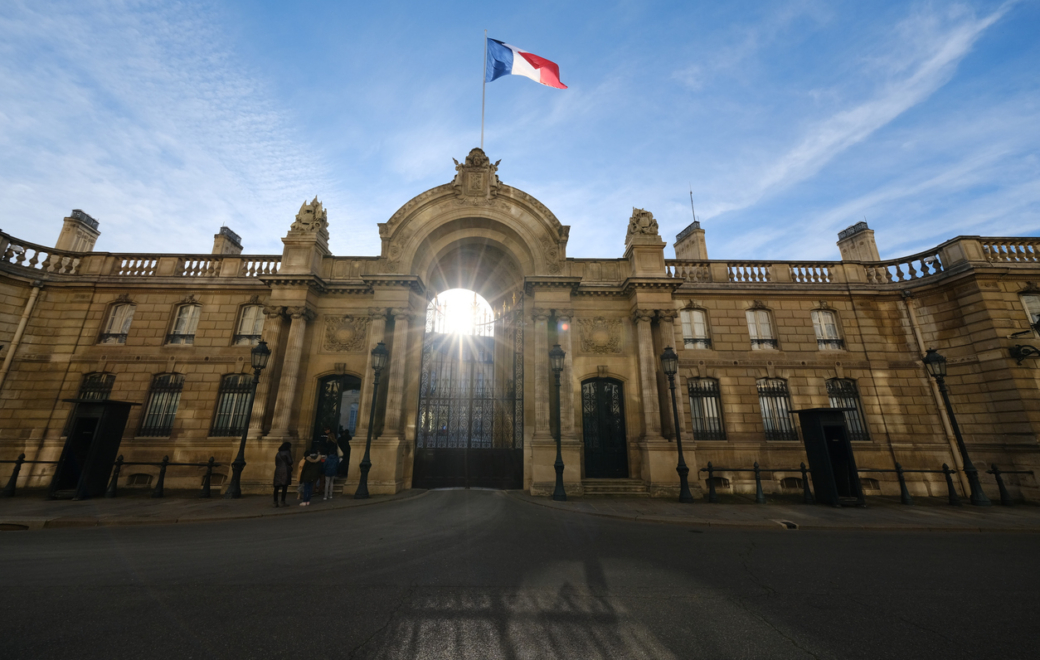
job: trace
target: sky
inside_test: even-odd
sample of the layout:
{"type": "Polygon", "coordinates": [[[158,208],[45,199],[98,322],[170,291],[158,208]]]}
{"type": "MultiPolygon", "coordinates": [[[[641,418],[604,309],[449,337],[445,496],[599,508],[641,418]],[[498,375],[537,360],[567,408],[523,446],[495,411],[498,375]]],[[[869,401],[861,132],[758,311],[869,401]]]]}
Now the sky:
{"type": "Polygon", "coordinates": [[[874,231],[882,259],[912,255],[958,235],[1038,236],[1040,228],[1040,0],[958,2],[635,2],[427,3],[312,1],[3,0],[0,11],[0,229],[26,241],[52,246],[70,209],[80,208],[101,222],[98,251],[208,253],[222,224],[241,234],[247,254],[276,254],[301,203],[317,196],[329,212],[330,249],[337,255],[378,255],[378,224],[423,191],[452,180],[454,163],[480,142],[484,34],[557,62],[566,91],[550,88],[518,76],[506,76],[486,85],[485,152],[500,163],[500,180],[540,199],[571,230],[568,257],[619,258],[633,206],[652,211],[668,244],[691,222],[690,192],[714,259],[837,260],[836,232],[864,219],[874,231]]]}

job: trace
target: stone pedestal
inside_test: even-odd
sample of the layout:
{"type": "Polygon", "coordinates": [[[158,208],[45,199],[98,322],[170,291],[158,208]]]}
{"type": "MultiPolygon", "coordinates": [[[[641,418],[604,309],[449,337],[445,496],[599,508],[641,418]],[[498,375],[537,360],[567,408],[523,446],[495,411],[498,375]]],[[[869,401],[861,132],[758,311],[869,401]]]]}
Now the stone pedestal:
{"type": "MultiPolygon", "coordinates": [[[[555,488],[556,475],[554,466],[556,457],[556,445],[554,439],[536,437],[532,440],[531,481],[530,494],[538,496],[551,496],[555,488]]],[[[561,452],[565,467],[563,475],[565,492],[570,496],[580,497],[585,493],[581,479],[581,463],[582,443],[575,439],[566,439],[561,441],[561,452]]]]}
{"type": "MultiPolygon", "coordinates": [[[[664,441],[646,441],[638,443],[642,459],[642,477],[647,484],[650,495],[654,497],[673,497],[677,499],[679,495],[679,477],[676,469],[678,461],[677,443],[664,441]]],[[[684,455],[685,461],[690,470],[688,481],[691,491],[696,499],[701,497],[699,466],[696,461],[696,449],[692,442],[684,443],[684,455]]]]}
{"type": "MultiPolygon", "coordinates": [[[[401,439],[393,437],[383,437],[372,440],[370,455],[371,467],[368,477],[368,492],[373,495],[394,494],[404,489],[404,462],[405,444],[401,439]]],[[[347,478],[343,488],[343,495],[352,497],[356,490],[360,479],[360,463],[364,456],[366,438],[358,436],[350,441],[351,452],[347,478]]]]}

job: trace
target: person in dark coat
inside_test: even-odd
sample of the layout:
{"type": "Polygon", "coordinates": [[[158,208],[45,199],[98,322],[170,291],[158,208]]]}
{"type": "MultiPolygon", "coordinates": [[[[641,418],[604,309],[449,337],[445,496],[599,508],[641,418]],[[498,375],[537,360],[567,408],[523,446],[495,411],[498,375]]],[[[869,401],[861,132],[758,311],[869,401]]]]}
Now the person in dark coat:
{"type": "Polygon", "coordinates": [[[342,477],[346,477],[348,472],[350,452],[350,444],[351,436],[349,430],[341,427],[341,432],[337,440],[338,445],[341,453],[341,459],[338,476],[342,477]]]}
{"type": "Polygon", "coordinates": [[[300,472],[300,479],[303,489],[303,500],[299,506],[309,506],[314,484],[322,474],[323,470],[323,464],[317,452],[313,451],[301,461],[300,472]]]}
{"type": "Polygon", "coordinates": [[[293,458],[291,452],[291,442],[283,442],[279,448],[275,458],[274,485],[274,503],[275,507],[279,507],[279,490],[281,494],[280,506],[287,506],[285,499],[288,487],[291,483],[292,476],[293,458]]]}

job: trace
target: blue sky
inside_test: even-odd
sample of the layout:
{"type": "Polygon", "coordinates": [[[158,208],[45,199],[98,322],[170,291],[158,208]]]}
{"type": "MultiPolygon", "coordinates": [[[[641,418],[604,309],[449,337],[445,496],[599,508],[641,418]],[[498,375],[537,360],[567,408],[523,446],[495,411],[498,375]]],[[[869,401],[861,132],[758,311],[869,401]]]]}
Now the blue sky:
{"type": "Polygon", "coordinates": [[[688,190],[691,185],[712,259],[837,259],[836,232],[866,217],[885,259],[927,249],[955,235],[1040,235],[1040,1],[1011,2],[535,2],[531,3],[151,2],[141,0],[56,2],[4,0],[0,13],[0,229],[29,241],[52,246],[69,209],[81,208],[102,222],[97,250],[207,253],[222,223],[243,236],[247,253],[280,253],[282,237],[303,200],[318,196],[329,211],[332,251],[346,256],[379,254],[377,226],[414,195],[452,179],[453,162],[479,143],[483,32],[557,62],[568,90],[555,90],[512,75],[488,84],[485,150],[500,165],[501,180],[541,199],[570,229],[569,257],[620,257],[632,206],[652,210],[668,243],[691,221],[688,190]]]}

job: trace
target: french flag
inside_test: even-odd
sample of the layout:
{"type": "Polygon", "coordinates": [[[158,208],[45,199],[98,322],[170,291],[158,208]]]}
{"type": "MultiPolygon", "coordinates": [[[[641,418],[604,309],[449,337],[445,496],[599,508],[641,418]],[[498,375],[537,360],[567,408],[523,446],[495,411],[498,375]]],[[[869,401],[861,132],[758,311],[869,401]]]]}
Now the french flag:
{"type": "Polygon", "coordinates": [[[485,81],[490,82],[506,75],[521,75],[547,86],[566,90],[567,86],[561,83],[558,64],[500,41],[487,38],[487,53],[485,81]]]}

